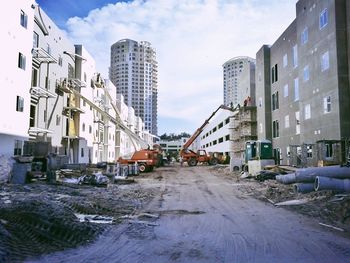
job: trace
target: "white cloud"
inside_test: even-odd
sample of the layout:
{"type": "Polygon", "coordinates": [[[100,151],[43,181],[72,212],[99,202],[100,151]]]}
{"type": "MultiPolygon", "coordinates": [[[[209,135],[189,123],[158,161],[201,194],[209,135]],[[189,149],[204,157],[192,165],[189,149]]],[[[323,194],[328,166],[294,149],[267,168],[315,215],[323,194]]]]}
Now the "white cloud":
{"type": "MultiPolygon", "coordinates": [[[[138,41],[146,40],[150,42],[157,52],[157,59],[159,63],[159,114],[162,118],[176,116],[193,123],[192,133],[222,102],[222,64],[233,57],[238,56],[249,56],[254,57],[258,49],[264,44],[272,44],[293,20],[295,15],[295,0],[166,0],[136,0],[129,2],[110,4],[99,9],[92,10],[86,18],[73,17],[67,21],[67,32],[73,42],[85,45],[87,49],[96,59],[98,70],[107,76],[111,45],[120,39],[129,38],[138,41]]],[[[164,123],[160,123],[160,132],[172,132],[167,130],[164,123]]]]}

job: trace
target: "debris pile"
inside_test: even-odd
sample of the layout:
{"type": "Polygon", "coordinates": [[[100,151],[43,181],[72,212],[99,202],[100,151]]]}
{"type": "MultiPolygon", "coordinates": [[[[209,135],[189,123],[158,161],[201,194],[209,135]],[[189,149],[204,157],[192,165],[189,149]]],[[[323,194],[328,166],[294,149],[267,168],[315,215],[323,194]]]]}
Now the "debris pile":
{"type": "MultiPolygon", "coordinates": [[[[226,179],[236,182],[232,184],[239,191],[242,198],[253,197],[262,201],[267,202],[275,206],[282,207],[304,215],[309,216],[319,221],[321,226],[329,225],[331,229],[339,228],[345,233],[350,233],[350,194],[339,191],[339,187],[336,192],[331,188],[328,182],[326,190],[322,190],[315,191],[313,182],[297,182],[294,180],[286,184],[280,183],[280,178],[285,178],[293,177],[295,173],[298,169],[286,169],[282,167],[283,172],[290,172],[283,175],[280,174],[279,168],[276,168],[261,172],[256,176],[241,177],[246,173],[235,172],[228,176],[222,169],[211,169],[219,176],[225,175],[226,179]],[[278,180],[272,179],[275,175],[278,180]]],[[[336,180],[341,180],[346,183],[348,179],[336,179],[323,176],[321,180],[325,179],[336,180]]],[[[314,180],[319,175],[313,174],[314,180]]]]}
{"type": "MultiPolygon", "coordinates": [[[[142,189],[140,185],[136,184],[125,186],[110,184],[106,187],[97,187],[89,185],[65,184],[48,184],[42,181],[37,181],[26,185],[0,184],[0,262],[16,262],[40,255],[83,245],[93,240],[100,234],[119,222],[124,221],[123,216],[133,215],[155,196],[156,190],[152,188],[142,189]]],[[[98,180],[105,180],[98,174],[98,180]]]]}

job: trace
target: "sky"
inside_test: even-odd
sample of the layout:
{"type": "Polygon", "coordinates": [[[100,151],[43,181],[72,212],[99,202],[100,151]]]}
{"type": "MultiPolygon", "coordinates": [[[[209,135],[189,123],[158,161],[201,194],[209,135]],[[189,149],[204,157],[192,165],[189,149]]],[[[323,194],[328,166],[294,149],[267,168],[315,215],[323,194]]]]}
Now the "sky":
{"type": "Polygon", "coordinates": [[[222,65],[231,58],[238,56],[249,56],[255,58],[256,52],[265,44],[273,44],[295,18],[295,4],[298,0],[132,0],[126,1],[104,0],[36,0],[40,6],[61,29],[65,31],[69,39],[75,44],[82,44],[95,59],[97,70],[107,78],[110,61],[110,46],[117,41],[127,38],[139,41],[148,41],[157,52],[158,70],[158,134],[186,132],[192,134],[223,102],[223,76],[222,65]]]}

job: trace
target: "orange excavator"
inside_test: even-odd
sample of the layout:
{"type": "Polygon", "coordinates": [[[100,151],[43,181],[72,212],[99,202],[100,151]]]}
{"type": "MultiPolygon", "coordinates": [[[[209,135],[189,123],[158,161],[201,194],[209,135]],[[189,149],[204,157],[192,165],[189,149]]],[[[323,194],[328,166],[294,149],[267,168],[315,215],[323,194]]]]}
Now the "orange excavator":
{"type": "Polygon", "coordinates": [[[182,150],[180,151],[180,155],[182,159],[182,162],[186,162],[190,166],[195,166],[199,163],[206,163],[210,165],[216,165],[219,161],[215,154],[210,154],[208,153],[204,150],[199,150],[195,152],[189,149],[189,147],[201,133],[205,127],[209,122],[211,118],[215,115],[217,111],[221,109],[232,110],[230,107],[224,105],[220,105],[211,115],[195,132],[183,146],[182,150]]]}

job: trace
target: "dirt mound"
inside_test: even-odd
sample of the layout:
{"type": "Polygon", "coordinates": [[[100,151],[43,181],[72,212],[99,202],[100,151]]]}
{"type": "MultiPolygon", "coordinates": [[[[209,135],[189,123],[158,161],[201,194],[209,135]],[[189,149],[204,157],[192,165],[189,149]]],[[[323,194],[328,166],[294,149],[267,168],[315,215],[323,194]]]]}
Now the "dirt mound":
{"type": "Polygon", "coordinates": [[[74,215],[73,211],[68,210],[61,203],[54,203],[37,200],[29,200],[8,208],[0,208],[0,262],[21,260],[27,257],[46,253],[71,247],[75,247],[92,239],[102,231],[102,227],[95,224],[79,223],[74,215]]]}

